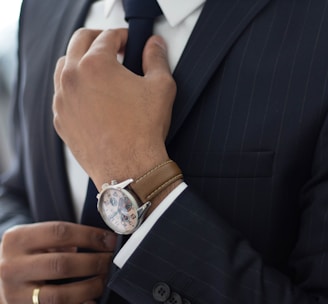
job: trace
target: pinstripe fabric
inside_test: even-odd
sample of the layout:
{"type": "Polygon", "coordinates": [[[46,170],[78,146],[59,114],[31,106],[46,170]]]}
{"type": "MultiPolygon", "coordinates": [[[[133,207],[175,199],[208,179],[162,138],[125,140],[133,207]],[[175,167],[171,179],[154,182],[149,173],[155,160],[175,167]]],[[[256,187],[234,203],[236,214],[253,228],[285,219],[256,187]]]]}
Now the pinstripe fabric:
{"type": "MultiPolygon", "coordinates": [[[[328,169],[327,128],[325,121],[327,102],[328,1],[272,1],[241,29],[240,19],[234,18],[235,25],[229,24],[240,37],[226,47],[219,44],[229,43],[222,39],[220,31],[230,33],[222,20],[224,14],[218,8],[228,3],[221,1],[207,3],[207,10],[217,17],[215,28],[207,14],[195,32],[209,23],[214,28],[210,42],[197,44],[198,37],[193,37],[175,75],[186,69],[191,70],[181,84],[197,92],[200,82],[195,71],[199,65],[205,78],[210,79],[196,98],[190,94],[178,95],[168,146],[171,157],[179,163],[190,187],[160,221],[111,286],[133,303],[151,303],[151,290],[154,282],[163,281],[194,303],[328,303],[328,287],[327,283],[328,263],[326,255],[328,249],[327,228],[328,186],[326,181],[328,169]],[[201,54],[214,53],[213,49],[219,53],[205,61],[201,54]],[[187,54],[197,47],[199,53],[187,54]],[[137,276],[145,279],[133,281],[137,276]],[[133,289],[131,296],[127,291],[133,289]]],[[[240,13],[240,1],[228,5],[234,14],[240,13]]]]}
{"type": "MultiPolygon", "coordinates": [[[[117,272],[107,287],[126,298],[129,303],[137,304],[154,303],[151,290],[156,282],[164,281],[174,290],[193,303],[220,304],[265,304],[269,303],[290,304],[328,303],[328,123],[326,118],[328,106],[328,0],[208,0],[174,74],[178,87],[171,128],[167,142],[168,153],[181,167],[189,187],[158,222],[121,271],[117,272]]],[[[22,160],[21,175],[13,174],[6,184],[7,189],[0,202],[4,204],[4,198],[13,198],[14,189],[20,189],[36,220],[63,219],[74,220],[70,209],[65,202],[70,199],[60,152],[61,147],[51,127],[51,97],[53,90],[50,72],[59,56],[64,52],[68,38],[75,27],[83,23],[88,1],[76,0],[41,1],[29,0],[24,4],[20,53],[21,69],[16,109],[17,129],[24,131],[25,139],[20,142],[22,160]],[[35,37],[45,37],[47,44],[36,47],[35,37]],[[35,117],[35,108],[42,108],[43,115],[35,117]],[[40,158],[46,165],[40,167],[40,158]],[[17,178],[24,175],[25,181],[17,178]],[[38,49],[38,57],[33,56],[38,49]]]]}
{"type": "MultiPolygon", "coordinates": [[[[47,1],[35,2],[37,8],[33,7],[33,1],[24,1],[22,7],[23,12],[20,19],[19,48],[19,68],[16,97],[13,104],[12,119],[13,139],[15,147],[13,158],[14,160],[9,173],[3,176],[4,184],[0,185],[3,190],[0,200],[0,204],[12,206],[11,200],[18,201],[23,208],[30,209],[26,211],[34,220],[41,221],[60,219],[68,221],[74,221],[74,214],[73,207],[69,204],[70,200],[69,186],[64,166],[64,157],[60,140],[55,131],[52,122],[53,118],[51,106],[53,94],[53,84],[52,75],[58,58],[65,53],[68,41],[75,29],[82,24],[86,16],[89,1],[70,1],[70,7],[71,11],[67,9],[68,2],[61,5],[56,5],[56,14],[47,1]],[[72,15],[72,11],[81,13],[72,15]],[[26,29],[28,33],[22,30],[26,29]]],[[[12,214],[17,213],[14,208],[12,214]]],[[[19,219],[15,224],[20,224],[19,219]]]]}

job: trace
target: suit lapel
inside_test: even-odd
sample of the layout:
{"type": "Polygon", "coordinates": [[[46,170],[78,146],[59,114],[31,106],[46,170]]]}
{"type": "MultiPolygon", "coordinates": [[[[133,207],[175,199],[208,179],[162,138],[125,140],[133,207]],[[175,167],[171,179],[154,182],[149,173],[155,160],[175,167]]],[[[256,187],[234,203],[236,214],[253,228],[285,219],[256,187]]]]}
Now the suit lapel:
{"type": "MultiPolygon", "coordinates": [[[[45,188],[47,195],[51,194],[51,198],[46,201],[52,201],[53,207],[58,218],[65,220],[74,220],[73,208],[66,202],[72,200],[69,196],[69,185],[66,172],[64,155],[62,149],[62,142],[54,130],[52,122],[53,118],[51,106],[54,89],[52,76],[57,60],[65,54],[68,42],[72,34],[75,30],[83,25],[91,0],[76,0],[72,1],[60,0],[57,1],[42,1],[37,5],[44,6],[40,8],[40,12],[44,12],[43,16],[38,18],[38,23],[33,25],[33,29],[26,32],[24,39],[30,41],[26,44],[31,44],[35,41],[35,37],[42,37],[42,43],[45,47],[38,52],[38,56],[28,57],[35,61],[28,66],[35,66],[35,70],[39,71],[44,70],[49,77],[45,77],[41,79],[42,83],[38,77],[33,77],[32,73],[30,79],[35,82],[29,85],[30,88],[38,88],[38,90],[33,89],[34,98],[29,93],[27,98],[31,101],[41,99],[45,102],[39,110],[43,111],[42,117],[31,131],[31,138],[40,133],[42,148],[38,147],[33,148],[41,151],[44,165],[44,171],[50,179],[50,181],[45,188]]],[[[28,16],[33,16],[33,11],[30,11],[28,16]]]]}
{"type": "Polygon", "coordinates": [[[174,73],[174,77],[177,83],[178,90],[173,110],[171,128],[168,135],[167,144],[173,137],[182,124],[214,72],[222,62],[225,56],[233,44],[254,17],[267,5],[270,0],[227,0],[223,1],[213,0],[207,0],[194,30],[174,73]]]}
{"type": "Polygon", "coordinates": [[[83,26],[89,10],[90,5],[92,4],[93,0],[79,0],[77,1],[61,1],[61,4],[56,3],[56,7],[57,6],[61,5],[62,9],[60,10],[63,11],[62,16],[61,23],[55,35],[54,47],[59,46],[56,50],[59,56],[61,56],[66,52],[66,48],[69,41],[74,31],[78,28],[83,26]]]}
{"type": "MultiPolygon", "coordinates": [[[[53,54],[49,57],[54,61],[49,63],[51,64],[53,72],[58,59],[66,53],[68,43],[74,31],[78,28],[83,26],[90,6],[92,1],[90,0],[79,0],[75,1],[61,1],[61,5],[55,2],[57,6],[62,6],[62,16],[60,24],[53,36],[55,38],[53,41],[53,54]]],[[[44,151],[49,150],[45,152],[50,154],[55,153],[54,157],[59,161],[48,163],[48,172],[57,172],[62,175],[62,179],[54,179],[52,185],[52,192],[54,195],[58,195],[58,190],[65,186],[68,191],[62,191],[61,195],[70,193],[69,188],[69,183],[67,177],[66,169],[64,164],[66,163],[63,151],[63,143],[56,133],[53,131],[53,136],[48,136],[53,129],[52,120],[52,113],[44,116],[51,121],[46,121],[46,126],[50,126],[50,132],[44,132],[44,151]],[[65,185],[62,181],[66,181],[65,185]]],[[[62,202],[63,198],[56,197],[58,198],[54,200],[58,214],[74,213],[73,212],[71,205],[66,203],[72,197],[67,197],[63,204],[62,202]]],[[[53,81],[47,84],[48,92],[53,92],[53,81]]],[[[47,96],[48,100],[52,100],[52,96],[47,96]]],[[[51,33],[48,37],[52,37],[51,33]]]]}

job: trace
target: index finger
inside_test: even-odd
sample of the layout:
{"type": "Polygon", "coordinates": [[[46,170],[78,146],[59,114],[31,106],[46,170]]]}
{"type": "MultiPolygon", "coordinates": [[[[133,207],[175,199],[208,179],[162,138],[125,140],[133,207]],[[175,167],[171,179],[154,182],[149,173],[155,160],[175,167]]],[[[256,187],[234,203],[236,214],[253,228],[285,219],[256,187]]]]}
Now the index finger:
{"type": "Polygon", "coordinates": [[[114,233],[108,230],[104,230],[99,228],[66,222],[43,222],[45,223],[40,223],[18,226],[6,232],[3,237],[2,244],[5,248],[10,249],[11,254],[20,253],[28,253],[46,250],[50,248],[76,247],[85,248],[97,251],[113,251],[116,243],[116,237],[114,233]]]}
{"type": "Polygon", "coordinates": [[[102,31],[100,30],[94,30],[90,29],[80,28],[73,34],[69,42],[66,53],[66,57],[67,57],[69,62],[74,61],[78,62],[84,55],[88,50],[96,38],[102,31]]]}
{"type": "Polygon", "coordinates": [[[127,29],[117,29],[113,30],[106,30],[100,33],[97,37],[93,42],[88,50],[85,55],[87,56],[94,53],[104,53],[108,56],[114,56],[115,60],[117,58],[117,54],[122,52],[124,49],[127,41],[128,33],[127,29]]]}

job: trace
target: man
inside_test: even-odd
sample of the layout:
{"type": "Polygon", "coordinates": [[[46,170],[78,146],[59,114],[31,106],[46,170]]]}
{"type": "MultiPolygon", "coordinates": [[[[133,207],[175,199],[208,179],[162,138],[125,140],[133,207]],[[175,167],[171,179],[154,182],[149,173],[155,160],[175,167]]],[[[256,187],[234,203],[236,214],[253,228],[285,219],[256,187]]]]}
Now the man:
{"type": "MultiPolygon", "coordinates": [[[[25,303],[33,297],[33,303],[80,303],[93,300],[101,295],[105,303],[232,303],[328,303],[327,225],[328,173],[327,128],[328,32],[328,2],[321,0],[314,2],[303,0],[216,1],[208,0],[191,12],[200,12],[171,79],[170,72],[170,40],[154,36],[146,44],[143,55],[143,77],[133,73],[116,61],[117,55],[124,50],[128,37],[126,30],[104,31],[80,30],[70,39],[74,30],[83,25],[89,5],[83,1],[58,2],[29,0],[23,6],[20,39],[20,74],[16,104],[16,129],[19,133],[17,146],[20,159],[13,174],[5,181],[1,204],[10,210],[11,203],[30,210],[34,221],[45,222],[15,228],[5,234],[2,242],[1,273],[4,298],[8,303],[25,303]],[[101,191],[102,185],[115,180],[119,183],[130,178],[144,180],[144,176],[165,168],[169,159],[174,160],[182,171],[185,182],[177,180],[153,199],[144,224],[137,229],[116,256],[114,262],[118,269],[107,276],[117,235],[106,230],[61,222],[74,220],[70,199],[61,143],[52,126],[52,96],[51,75],[58,58],[66,53],[58,62],[55,75],[54,120],[56,130],[101,191]],[[81,277],[92,276],[84,280],[54,285],[50,280],[81,277]],[[75,247],[91,248],[95,253],[76,253],[75,247]],[[102,283],[105,276],[109,279],[104,289],[102,283]]],[[[117,191],[106,187],[98,200],[106,207],[109,202],[103,197],[117,191]]]]}

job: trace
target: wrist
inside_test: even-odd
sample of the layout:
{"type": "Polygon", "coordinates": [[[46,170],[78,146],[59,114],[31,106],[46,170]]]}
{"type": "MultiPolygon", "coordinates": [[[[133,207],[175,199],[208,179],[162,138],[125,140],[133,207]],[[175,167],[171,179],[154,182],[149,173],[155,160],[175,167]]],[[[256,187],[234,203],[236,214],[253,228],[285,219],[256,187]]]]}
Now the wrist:
{"type": "Polygon", "coordinates": [[[122,234],[131,234],[137,229],[145,218],[161,203],[163,199],[181,183],[183,176],[181,171],[177,164],[171,160],[166,160],[145,173],[137,179],[129,178],[123,181],[117,180],[112,180],[110,184],[106,183],[102,186],[102,190],[98,195],[98,209],[106,224],[117,233],[122,234]]]}
{"type": "Polygon", "coordinates": [[[112,157],[111,156],[111,162],[107,164],[105,163],[97,167],[96,171],[92,174],[90,174],[98,190],[101,191],[102,185],[112,180],[123,181],[130,178],[136,180],[160,164],[164,163],[165,161],[169,159],[168,155],[165,149],[160,153],[142,153],[142,155],[133,154],[133,156],[129,158],[121,155],[116,157],[112,157]],[[113,159],[117,159],[114,163],[113,159]]]}

